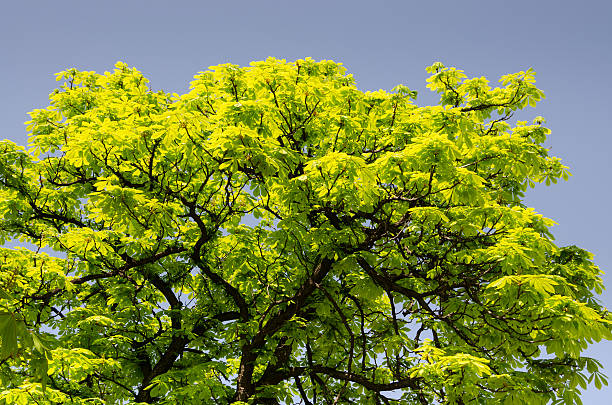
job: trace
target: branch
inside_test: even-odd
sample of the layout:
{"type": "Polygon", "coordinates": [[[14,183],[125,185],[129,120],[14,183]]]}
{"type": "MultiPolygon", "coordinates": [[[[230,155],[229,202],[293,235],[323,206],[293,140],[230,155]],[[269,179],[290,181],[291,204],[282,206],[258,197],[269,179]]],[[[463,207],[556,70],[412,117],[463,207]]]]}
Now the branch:
{"type": "Polygon", "coordinates": [[[290,367],[284,371],[278,372],[268,378],[265,382],[266,385],[275,385],[287,379],[298,377],[308,372],[310,373],[323,374],[342,381],[356,383],[371,391],[377,392],[394,390],[404,388],[411,388],[417,390],[419,389],[419,378],[412,378],[408,377],[400,380],[389,383],[377,383],[362,375],[347,371],[343,371],[330,367],[318,365],[314,365],[311,367],[290,367]]]}
{"type": "MultiPolygon", "coordinates": [[[[290,304],[285,308],[275,315],[258,331],[250,342],[243,345],[241,352],[241,361],[238,373],[236,393],[234,399],[236,401],[245,401],[253,395],[255,391],[255,386],[252,381],[256,358],[257,360],[259,350],[265,345],[267,338],[273,335],[289,320],[300,311],[304,305],[306,300],[323,280],[332,268],[333,261],[327,258],[323,258],[315,268],[311,275],[307,278],[296,294],[289,300],[290,304]]],[[[277,373],[270,373],[276,376],[277,373]]]]}
{"type": "Polygon", "coordinates": [[[303,307],[306,300],[323,280],[332,268],[333,261],[327,258],[323,258],[310,276],[304,283],[295,295],[288,301],[292,302],[283,310],[271,318],[260,330],[253,340],[254,344],[263,343],[266,336],[270,336],[277,331],[303,307]]]}
{"type": "Polygon", "coordinates": [[[205,275],[212,281],[223,288],[226,293],[230,296],[238,308],[240,313],[241,320],[245,322],[248,321],[249,315],[249,307],[246,301],[237,288],[233,286],[221,276],[213,271],[201,258],[201,251],[203,246],[209,239],[209,231],[199,215],[196,212],[196,203],[187,201],[185,198],[181,197],[181,201],[189,208],[189,217],[193,219],[197,224],[201,234],[194,247],[191,257],[205,275]]]}
{"type": "Polygon", "coordinates": [[[353,382],[358,384],[369,390],[377,392],[384,391],[389,391],[402,388],[407,388],[418,389],[418,379],[414,378],[406,378],[390,383],[377,383],[370,380],[363,375],[338,370],[334,368],[322,366],[314,366],[311,370],[315,373],[324,374],[336,379],[344,381],[353,382]]]}
{"type": "Polygon", "coordinates": [[[143,380],[135,399],[136,402],[141,402],[152,403],[153,399],[150,394],[150,390],[146,389],[154,378],[167,372],[174,364],[179,355],[184,351],[185,345],[189,342],[188,338],[184,336],[174,335],[169,345],[149,374],[143,378],[143,380]]]}

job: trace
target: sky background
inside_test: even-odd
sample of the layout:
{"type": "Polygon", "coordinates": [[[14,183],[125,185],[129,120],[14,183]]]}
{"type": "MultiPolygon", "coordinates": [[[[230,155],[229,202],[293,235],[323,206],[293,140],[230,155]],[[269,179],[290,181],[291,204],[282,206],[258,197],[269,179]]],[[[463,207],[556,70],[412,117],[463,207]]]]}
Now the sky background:
{"type": "MultiPolygon", "coordinates": [[[[612,135],[610,130],[612,82],[612,2],[606,1],[433,1],[262,1],[166,1],[106,0],[102,2],[57,0],[53,1],[5,1],[0,9],[0,136],[24,145],[27,137],[24,124],[28,111],[48,106],[48,95],[56,84],[53,74],[69,67],[104,72],[120,60],[138,68],[151,80],[152,88],[184,93],[194,74],[212,65],[230,62],[242,65],[271,56],[291,61],[306,57],[342,62],[355,77],[360,90],[390,89],[400,83],[418,91],[417,105],[435,104],[437,98],[426,89],[426,67],[437,61],[462,69],[470,76],[486,76],[494,85],[500,76],[533,67],[538,73],[538,85],[548,97],[535,108],[517,114],[518,119],[529,120],[541,114],[553,132],[546,144],[570,167],[574,176],[569,181],[548,187],[541,185],[527,195],[526,204],[559,223],[553,230],[559,245],[575,244],[594,253],[596,264],[609,274],[603,276],[609,290],[600,297],[606,306],[612,307],[611,201],[612,135]]],[[[612,341],[594,344],[587,353],[603,361],[607,374],[612,376],[612,341]]],[[[605,387],[600,392],[591,386],[583,395],[584,404],[608,404],[612,389],[605,387]]]]}

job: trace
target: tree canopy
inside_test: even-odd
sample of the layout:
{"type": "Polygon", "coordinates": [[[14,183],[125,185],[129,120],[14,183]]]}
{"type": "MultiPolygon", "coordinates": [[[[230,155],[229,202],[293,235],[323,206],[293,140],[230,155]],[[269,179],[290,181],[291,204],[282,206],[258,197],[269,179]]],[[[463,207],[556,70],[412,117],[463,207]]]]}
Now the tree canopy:
{"type": "Polygon", "coordinates": [[[467,78],[463,71],[436,63],[429,68],[428,88],[440,94],[438,106],[416,106],[416,93],[401,84],[390,91],[361,92],[340,63],[307,59],[290,63],[272,58],[243,68],[227,63],[197,74],[185,95],[152,90],[143,74],[121,62],[105,74],[69,69],[56,75],[62,85],[50,95],[50,106],[31,112],[27,149],[7,140],[0,142],[0,254],[0,335],[2,342],[0,404],[267,404],[469,404],[580,403],[579,394],[589,381],[606,384],[599,361],[580,355],[590,342],[612,338],[611,317],[595,297],[602,289],[601,271],[593,264],[591,253],[574,246],[556,246],[549,229],[555,223],[522,203],[527,188],[568,178],[567,168],[543,146],[549,132],[542,117],[510,124],[514,113],[541,100],[532,69],[501,77],[499,87],[491,87],[485,77],[467,78]],[[8,241],[20,241],[23,247],[6,247],[8,241]]]}

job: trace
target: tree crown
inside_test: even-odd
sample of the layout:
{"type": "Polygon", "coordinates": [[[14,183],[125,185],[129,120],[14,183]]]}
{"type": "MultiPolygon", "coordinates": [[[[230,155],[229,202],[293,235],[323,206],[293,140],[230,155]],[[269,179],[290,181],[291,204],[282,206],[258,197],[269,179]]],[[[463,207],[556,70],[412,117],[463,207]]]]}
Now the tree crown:
{"type": "Polygon", "coordinates": [[[593,295],[602,291],[601,273],[589,253],[574,246],[557,247],[549,230],[553,222],[521,203],[527,187],[568,178],[567,168],[542,145],[549,132],[542,118],[509,124],[511,115],[543,98],[531,70],[504,76],[494,89],[485,78],[467,78],[463,71],[436,63],[429,68],[428,88],[440,94],[439,106],[416,106],[416,93],[401,84],[391,91],[361,92],[341,64],[330,61],[268,59],[245,68],[227,63],[197,74],[188,93],[181,95],[152,90],[141,72],[122,63],[104,74],[70,69],[56,75],[62,85],[51,94],[49,107],[31,112],[29,149],[0,141],[0,239],[27,241],[29,248],[0,248],[1,403],[295,403],[449,403],[573,403],[588,380],[605,383],[598,361],[580,355],[589,342],[612,338],[610,317],[593,295]]]}

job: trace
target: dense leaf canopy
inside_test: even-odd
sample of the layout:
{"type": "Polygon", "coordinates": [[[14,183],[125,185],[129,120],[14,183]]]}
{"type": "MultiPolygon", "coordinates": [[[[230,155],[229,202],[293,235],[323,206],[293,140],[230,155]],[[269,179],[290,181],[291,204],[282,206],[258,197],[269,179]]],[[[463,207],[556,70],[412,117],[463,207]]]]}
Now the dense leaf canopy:
{"type": "Polygon", "coordinates": [[[429,68],[428,87],[440,94],[440,105],[420,107],[415,104],[416,93],[401,85],[391,91],[361,92],[340,64],[330,61],[268,59],[243,68],[227,63],[198,74],[184,96],[152,90],[140,72],[121,63],[105,74],[70,69],[57,75],[62,86],[51,94],[49,107],[31,112],[29,148],[0,141],[0,240],[21,242],[24,247],[0,247],[0,334],[2,339],[0,404],[116,404],[127,403],[196,404],[261,403],[346,404],[419,403],[423,404],[574,403],[589,378],[598,386],[605,382],[598,361],[580,355],[590,342],[612,338],[610,316],[594,297],[602,290],[601,272],[582,248],[556,246],[549,231],[553,222],[521,203],[527,187],[568,177],[567,168],[543,146],[548,132],[542,118],[510,124],[513,113],[542,99],[531,70],[505,76],[494,89],[485,78],[467,78],[462,71],[437,63],[429,68]]]}

